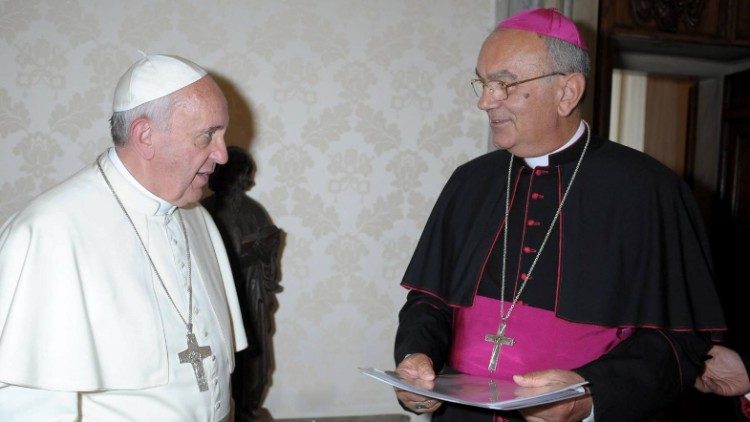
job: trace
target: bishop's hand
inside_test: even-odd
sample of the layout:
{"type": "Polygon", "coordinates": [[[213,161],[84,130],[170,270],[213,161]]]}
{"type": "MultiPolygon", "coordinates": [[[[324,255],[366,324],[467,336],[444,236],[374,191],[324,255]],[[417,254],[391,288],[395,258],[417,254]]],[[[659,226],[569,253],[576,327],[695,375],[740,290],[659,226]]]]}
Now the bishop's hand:
{"type": "MultiPolygon", "coordinates": [[[[427,355],[420,353],[416,353],[408,356],[400,362],[396,369],[397,374],[401,377],[418,386],[427,389],[431,389],[434,385],[435,374],[431,360],[427,355]]],[[[431,413],[437,410],[442,404],[442,402],[434,399],[399,389],[395,387],[396,396],[405,408],[416,413],[431,413]]]]}
{"type": "MultiPolygon", "coordinates": [[[[550,404],[521,409],[521,413],[527,421],[538,422],[567,422],[580,421],[588,417],[592,413],[593,401],[589,393],[585,395],[550,404]]],[[[521,375],[514,375],[513,380],[521,387],[541,387],[560,384],[569,384],[586,382],[581,376],[573,371],[554,369],[532,372],[521,375]]]]}

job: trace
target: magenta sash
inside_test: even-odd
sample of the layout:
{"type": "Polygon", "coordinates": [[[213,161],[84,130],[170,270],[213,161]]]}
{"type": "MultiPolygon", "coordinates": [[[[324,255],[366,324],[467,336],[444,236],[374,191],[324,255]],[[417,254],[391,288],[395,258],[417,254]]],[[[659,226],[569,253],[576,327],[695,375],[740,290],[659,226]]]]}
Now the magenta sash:
{"type": "MultiPolygon", "coordinates": [[[[453,341],[450,359],[450,366],[462,373],[485,376],[500,379],[511,379],[512,375],[547,369],[570,369],[578,367],[593,360],[607,352],[632,334],[632,328],[615,328],[569,322],[556,317],[554,312],[528,306],[521,302],[517,303],[508,322],[505,335],[514,339],[515,345],[502,347],[495,374],[487,369],[494,343],[485,341],[485,334],[497,334],[501,301],[476,295],[472,308],[457,308],[454,313],[453,341]]],[[[504,312],[509,309],[510,303],[506,302],[504,312]]]]}

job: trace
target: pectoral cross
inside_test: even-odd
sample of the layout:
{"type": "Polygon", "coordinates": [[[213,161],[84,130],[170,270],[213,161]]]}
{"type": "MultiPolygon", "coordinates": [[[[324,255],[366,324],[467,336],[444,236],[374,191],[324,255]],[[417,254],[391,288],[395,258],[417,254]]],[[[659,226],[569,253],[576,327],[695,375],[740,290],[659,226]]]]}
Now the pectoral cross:
{"type": "Polygon", "coordinates": [[[208,390],[208,385],[205,376],[202,360],[212,355],[210,346],[199,346],[194,334],[192,332],[188,332],[187,337],[187,349],[179,353],[178,356],[181,363],[190,363],[192,366],[198,383],[199,391],[203,392],[208,390]]]}
{"type": "Polygon", "coordinates": [[[514,343],[514,339],[506,336],[504,334],[506,327],[506,323],[502,322],[499,327],[496,335],[488,334],[485,337],[485,341],[494,343],[493,349],[488,367],[488,371],[495,372],[497,364],[500,354],[501,350],[501,346],[505,345],[512,346],[514,343]]]}

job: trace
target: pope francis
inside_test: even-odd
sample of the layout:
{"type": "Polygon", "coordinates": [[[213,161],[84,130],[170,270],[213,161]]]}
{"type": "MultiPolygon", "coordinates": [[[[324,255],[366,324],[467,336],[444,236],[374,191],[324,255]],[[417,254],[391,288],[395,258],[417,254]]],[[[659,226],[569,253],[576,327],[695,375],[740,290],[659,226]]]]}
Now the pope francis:
{"type": "Polygon", "coordinates": [[[229,419],[231,406],[230,376],[235,352],[247,346],[236,295],[222,239],[208,213],[197,202],[215,166],[228,160],[224,138],[228,123],[227,102],[214,80],[197,64],[176,56],[145,55],[124,73],[115,90],[111,126],[114,145],[69,179],[37,197],[0,228],[0,421],[153,421],[221,421],[229,419]]]}

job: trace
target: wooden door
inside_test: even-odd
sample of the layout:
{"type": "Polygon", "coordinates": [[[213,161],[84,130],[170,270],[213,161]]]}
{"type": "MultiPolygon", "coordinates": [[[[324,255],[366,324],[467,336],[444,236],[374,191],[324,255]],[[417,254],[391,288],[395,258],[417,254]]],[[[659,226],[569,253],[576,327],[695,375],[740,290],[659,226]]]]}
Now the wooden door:
{"type": "Polygon", "coordinates": [[[693,78],[664,75],[647,75],[644,130],[644,152],[658,160],[682,177],[688,179],[691,173],[694,130],[692,119],[696,107],[694,90],[696,84],[693,78]]]}

